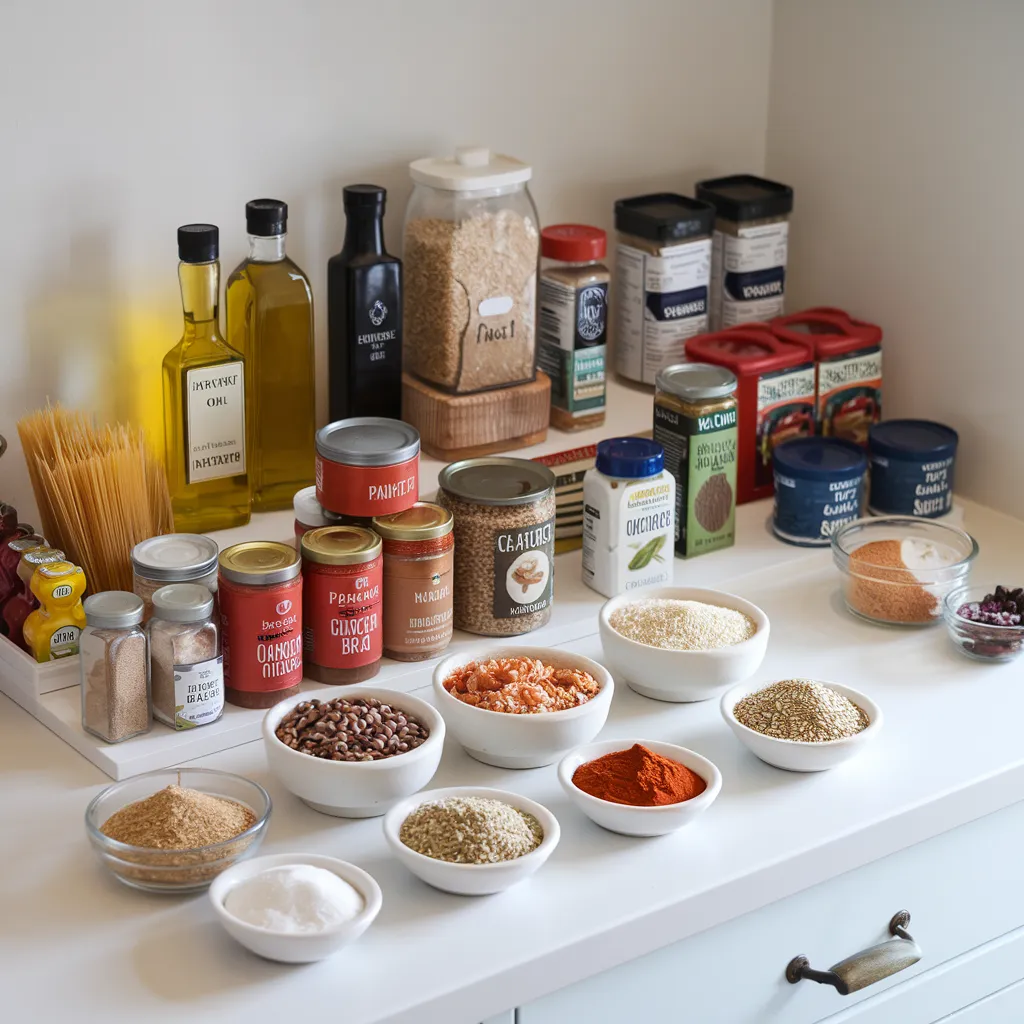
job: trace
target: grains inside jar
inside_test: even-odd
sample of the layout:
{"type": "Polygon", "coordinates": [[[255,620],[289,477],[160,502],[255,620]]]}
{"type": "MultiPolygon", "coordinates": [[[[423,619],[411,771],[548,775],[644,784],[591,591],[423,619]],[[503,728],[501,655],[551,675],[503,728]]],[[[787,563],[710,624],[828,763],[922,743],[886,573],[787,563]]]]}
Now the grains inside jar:
{"type": "Polygon", "coordinates": [[[777,682],[740,700],[733,709],[734,718],[742,724],[769,737],[800,742],[827,742],[852,736],[864,730],[870,723],[868,716],[856,703],[829,687],[809,679],[793,679],[777,682]]]}
{"type": "Polygon", "coordinates": [[[480,709],[515,714],[526,714],[564,711],[588,702],[600,692],[600,685],[591,674],[579,668],[550,666],[537,659],[512,657],[470,662],[454,671],[443,683],[446,690],[458,700],[480,709]]]}
{"type": "Polygon", "coordinates": [[[708,650],[737,644],[752,638],[758,629],[755,622],[744,613],[728,608],[691,600],[651,598],[625,604],[610,616],[610,625],[615,631],[626,638],[645,645],[672,650],[708,650]]]}
{"type": "Polygon", "coordinates": [[[429,729],[414,716],[371,697],[350,700],[340,697],[327,702],[315,700],[299,702],[282,720],[275,731],[277,738],[292,749],[315,757],[337,761],[373,761],[405,753],[421,745],[429,736],[429,729]]]}
{"type": "Polygon", "coordinates": [[[402,823],[399,836],[402,843],[417,853],[439,860],[463,864],[487,864],[517,859],[535,850],[543,840],[543,829],[535,816],[498,800],[479,797],[459,797],[423,803],[410,813],[402,823]]]}

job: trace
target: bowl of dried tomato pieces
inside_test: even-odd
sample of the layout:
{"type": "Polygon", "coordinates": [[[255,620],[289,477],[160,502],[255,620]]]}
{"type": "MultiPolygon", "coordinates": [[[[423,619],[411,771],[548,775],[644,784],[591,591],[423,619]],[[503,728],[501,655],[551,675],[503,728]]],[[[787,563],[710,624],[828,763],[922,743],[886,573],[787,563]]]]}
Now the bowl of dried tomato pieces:
{"type": "Polygon", "coordinates": [[[615,686],[608,670],[589,658],[557,648],[498,647],[482,648],[447,657],[436,666],[433,677],[437,708],[445,719],[447,729],[473,758],[496,767],[519,769],[550,765],[570,750],[593,739],[605,724],[615,686]]]}

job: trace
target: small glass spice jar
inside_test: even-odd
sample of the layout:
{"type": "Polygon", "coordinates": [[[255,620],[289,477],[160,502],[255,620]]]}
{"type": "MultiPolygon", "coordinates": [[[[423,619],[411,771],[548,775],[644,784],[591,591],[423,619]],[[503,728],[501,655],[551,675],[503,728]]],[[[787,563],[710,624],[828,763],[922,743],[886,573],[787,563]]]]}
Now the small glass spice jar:
{"type": "Polygon", "coordinates": [[[224,701],[223,658],[220,651],[219,629],[214,619],[214,597],[202,584],[169,584],[153,594],[153,615],[147,625],[151,656],[151,685],[153,717],[176,730],[190,729],[217,721],[223,715],[224,701]]]}
{"type": "Polygon", "coordinates": [[[137,595],[123,591],[107,591],[92,595],[83,602],[87,624],[80,636],[82,717],[83,729],[108,743],[116,743],[149,731],[151,724],[149,661],[147,638],[142,628],[143,602],[137,595]]]}
{"type": "Polygon", "coordinates": [[[198,534],[168,534],[147,539],[137,544],[132,551],[133,591],[144,600],[144,622],[152,615],[152,597],[156,590],[168,584],[189,582],[203,585],[216,595],[218,587],[218,545],[209,537],[198,534]]]}
{"type": "Polygon", "coordinates": [[[218,594],[226,702],[246,708],[268,708],[299,691],[303,675],[302,640],[302,585],[300,556],[290,544],[268,541],[253,541],[233,545],[220,553],[218,594]]]}
{"type": "Polygon", "coordinates": [[[453,602],[452,579],[454,552],[453,516],[449,510],[433,503],[419,502],[407,511],[373,519],[373,528],[382,539],[383,561],[383,654],[397,661],[420,661],[436,656],[448,646],[453,632],[453,602]]]}
{"type": "Polygon", "coordinates": [[[302,537],[305,671],[310,679],[329,684],[350,684],[368,679],[378,674],[383,644],[382,613],[382,546],[380,537],[365,527],[341,525],[309,531],[302,537]]]}

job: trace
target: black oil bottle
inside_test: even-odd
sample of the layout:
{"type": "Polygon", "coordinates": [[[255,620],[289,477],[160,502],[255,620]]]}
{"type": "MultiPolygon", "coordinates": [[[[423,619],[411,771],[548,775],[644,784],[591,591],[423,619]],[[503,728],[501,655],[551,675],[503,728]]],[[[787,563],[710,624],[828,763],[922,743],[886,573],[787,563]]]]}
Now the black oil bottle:
{"type": "Polygon", "coordinates": [[[402,261],[384,251],[383,225],[386,190],[376,185],[358,184],[345,187],[343,193],[347,224],[343,250],[328,261],[329,383],[329,413],[331,421],[357,416],[401,418],[402,306],[402,261]]]}

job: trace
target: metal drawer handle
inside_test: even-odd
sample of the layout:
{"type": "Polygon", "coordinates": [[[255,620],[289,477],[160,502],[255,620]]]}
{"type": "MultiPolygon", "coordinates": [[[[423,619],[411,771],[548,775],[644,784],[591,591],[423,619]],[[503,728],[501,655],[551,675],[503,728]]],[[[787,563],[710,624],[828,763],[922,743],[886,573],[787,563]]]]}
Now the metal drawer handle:
{"type": "Polygon", "coordinates": [[[910,912],[903,910],[893,916],[889,924],[889,932],[894,938],[869,947],[835,964],[827,972],[811,969],[807,956],[800,955],[792,959],[786,967],[786,977],[789,982],[795,984],[804,979],[834,986],[841,995],[848,995],[916,964],[923,957],[920,948],[905,929],[910,921],[910,912]]]}

